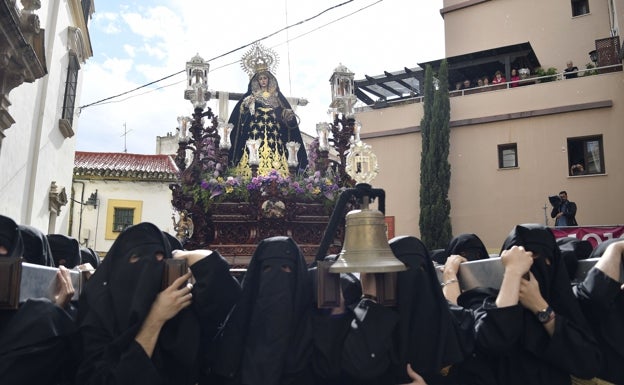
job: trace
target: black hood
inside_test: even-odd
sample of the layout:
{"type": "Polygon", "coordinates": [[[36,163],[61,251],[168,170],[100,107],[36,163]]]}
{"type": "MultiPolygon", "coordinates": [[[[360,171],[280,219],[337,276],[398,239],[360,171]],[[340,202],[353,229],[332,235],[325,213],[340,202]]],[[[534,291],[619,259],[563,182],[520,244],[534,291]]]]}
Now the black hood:
{"type": "Polygon", "coordinates": [[[1,255],[8,257],[20,257],[23,253],[24,247],[21,235],[17,224],[11,218],[1,215],[0,216],[0,245],[6,247],[8,251],[6,255],[1,255]]]}
{"type": "Polygon", "coordinates": [[[18,225],[19,230],[23,241],[24,249],[23,256],[26,262],[36,264],[53,267],[55,266],[48,240],[45,234],[40,230],[31,226],[25,225],[18,225]]]}
{"type": "Polygon", "coordinates": [[[80,246],[77,239],[61,234],[48,234],[47,236],[55,266],[58,267],[62,265],[69,269],[71,269],[81,264],[81,259],[80,246]]]}

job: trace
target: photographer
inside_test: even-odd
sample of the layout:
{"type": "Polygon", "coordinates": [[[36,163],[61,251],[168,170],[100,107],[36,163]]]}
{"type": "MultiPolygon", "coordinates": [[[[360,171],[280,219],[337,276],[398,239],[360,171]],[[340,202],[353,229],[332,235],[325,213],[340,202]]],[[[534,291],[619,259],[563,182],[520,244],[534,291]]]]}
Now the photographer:
{"type": "Polygon", "coordinates": [[[551,212],[551,217],[555,219],[555,227],[578,226],[575,216],[577,211],[577,206],[575,203],[568,200],[566,191],[560,191],[558,197],[559,197],[558,201],[553,199],[551,202],[553,204],[553,208],[551,212]]]}

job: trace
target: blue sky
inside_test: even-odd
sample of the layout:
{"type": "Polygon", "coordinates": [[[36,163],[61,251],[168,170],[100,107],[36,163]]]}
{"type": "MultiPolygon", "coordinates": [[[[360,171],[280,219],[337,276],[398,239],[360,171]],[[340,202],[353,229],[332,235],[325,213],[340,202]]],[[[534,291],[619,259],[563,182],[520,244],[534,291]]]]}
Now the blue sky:
{"type": "MultiPolygon", "coordinates": [[[[186,62],[197,54],[208,60],[315,15],[331,7],[344,3],[314,19],[271,37],[261,43],[279,53],[280,61],[276,76],[285,95],[309,99],[309,104],[297,110],[303,131],[314,133],[316,123],[328,120],[327,112],[330,101],[329,79],[334,68],[343,63],[354,73],[357,79],[416,66],[418,62],[442,58],[444,53],[443,20],[439,13],[443,0],[316,0],[312,2],[299,0],[230,0],[226,1],[154,0],[129,1],[96,0],[94,15],[88,26],[94,55],[82,67],[83,82],[79,105],[84,106],[184,70],[186,62]]],[[[175,131],[178,116],[192,114],[192,105],[183,98],[186,77],[184,72],[151,86],[101,104],[82,108],[78,120],[77,151],[122,152],[149,154],[156,152],[156,137],[175,131]],[[124,139],[124,125],[129,132],[124,139]]],[[[214,91],[245,92],[249,79],[238,64],[246,48],[210,62],[209,88],[214,91]]],[[[208,104],[216,114],[219,108],[213,100],[208,104]]]]}

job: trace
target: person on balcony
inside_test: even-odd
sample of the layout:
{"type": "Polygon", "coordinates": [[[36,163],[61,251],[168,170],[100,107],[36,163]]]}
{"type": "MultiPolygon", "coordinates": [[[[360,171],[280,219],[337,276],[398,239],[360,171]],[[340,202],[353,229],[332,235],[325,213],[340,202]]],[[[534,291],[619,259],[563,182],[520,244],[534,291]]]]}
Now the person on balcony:
{"type": "Polygon", "coordinates": [[[576,203],[568,200],[567,192],[562,190],[559,194],[560,200],[558,204],[554,205],[551,213],[551,217],[555,219],[555,227],[578,226],[575,216],[577,211],[577,207],[576,203]]]}
{"type": "Polygon", "coordinates": [[[511,77],[510,82],[511,80],[510,86],[512,87],[516,87],[519,85],[520,77],[517,70],[514,67],[511,71],[511,77]]]}
{"type": "Polygon", "coordinates": [[[501,71],[496,71],[491,83],[495,85],[498,84],[502,84],[506,83],[506,80],[504,76],[503,77],[501,71]]]}
{"type": "Polygon", "coordinates": [[[577,78],[578,76],[578,67],[574,66],[572,61],[570,60],[566,63],[566,67],[564,70],[564,75],[565,79],[577,78]]]}

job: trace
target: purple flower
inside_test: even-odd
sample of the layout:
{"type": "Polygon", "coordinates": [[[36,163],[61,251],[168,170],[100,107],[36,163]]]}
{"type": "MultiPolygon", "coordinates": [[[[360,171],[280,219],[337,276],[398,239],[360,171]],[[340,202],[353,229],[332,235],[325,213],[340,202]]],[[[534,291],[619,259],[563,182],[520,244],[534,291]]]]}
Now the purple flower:
{"type": "Polygon", "coordinates": [[[220,185],[219,187],[217,184],[211,191],[210,199],[214,198],[222,194],[223,192],[223,190],[220,185]]]}

